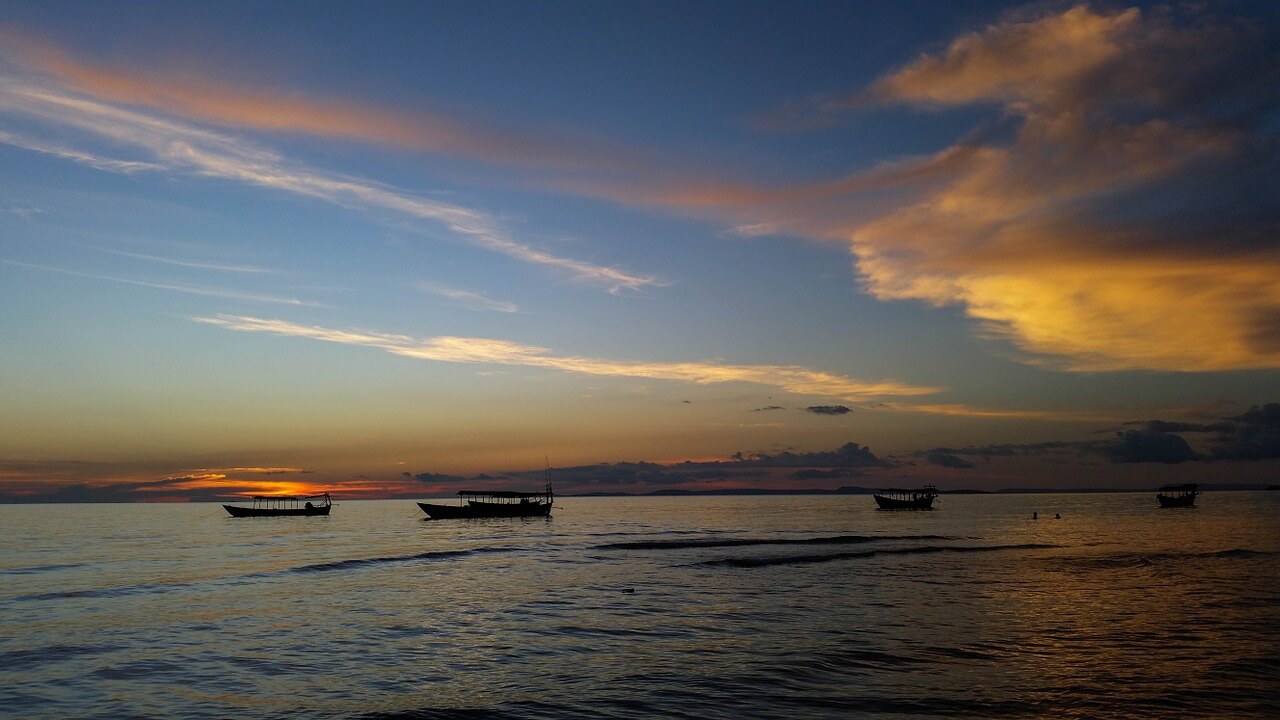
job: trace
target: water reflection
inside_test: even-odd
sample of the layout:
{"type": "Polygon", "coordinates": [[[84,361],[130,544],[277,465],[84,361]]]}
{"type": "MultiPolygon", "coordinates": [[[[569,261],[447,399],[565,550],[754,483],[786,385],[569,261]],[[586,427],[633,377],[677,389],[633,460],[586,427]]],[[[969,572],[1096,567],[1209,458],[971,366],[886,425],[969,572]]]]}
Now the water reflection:
{"type": "Polygon", "coordinates": [[[1280,543],[1273,521],[1279,498],[1274,492],[1208,494],[1192,513],[1160,514],[1149,495],[948,497],[934,513],[877,513],[859,497],[567,499],[553,520],[422,523],[404,502],[345,502],[341,513],[319,521],[244,524],[218,516],[216,506],[117,506],[105,517],[94,508],[58,505],[36,519],[26,508],[0,507],[0,521],[17,532],[0,541],[1,679],[6,705],[20,716],[395,717],[598,717],[602,716],[819,717],[867,715],[1088,716],[1112,714],[1120,701],[1131,716],[1265,717],[1276,710],[1272,697],[1280,636],[1280,543]]]}

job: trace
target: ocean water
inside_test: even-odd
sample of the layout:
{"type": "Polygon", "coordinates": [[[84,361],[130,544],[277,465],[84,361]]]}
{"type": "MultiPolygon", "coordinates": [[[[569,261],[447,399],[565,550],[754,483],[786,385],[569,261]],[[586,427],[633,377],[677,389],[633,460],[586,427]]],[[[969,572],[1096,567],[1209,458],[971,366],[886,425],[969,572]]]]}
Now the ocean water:
{"type": "Polygon", "coordinates": [[[941,717],[1280,717],[1280,492],[1204,494],[1195,510],[1160,510],[1152,494],[943,496],[934,512],[877,512],[866,496],[558,498],[553,519],[427,522],[412,501],[340,501],[329,518],[231,519],[217,504],[0,506],[0,716],[32,718],[211,717],[264,718],[941,717]]]}

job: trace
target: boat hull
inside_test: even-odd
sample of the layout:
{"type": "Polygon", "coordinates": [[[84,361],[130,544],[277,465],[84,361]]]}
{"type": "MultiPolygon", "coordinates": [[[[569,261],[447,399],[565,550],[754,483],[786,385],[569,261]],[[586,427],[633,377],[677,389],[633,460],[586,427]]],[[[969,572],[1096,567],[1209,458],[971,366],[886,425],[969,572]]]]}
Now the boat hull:
{"type": "Polygon", "coordinates": [[[930,496],[907,500],[900,499],[879,495],[873,495],[874,498],[879,508],[885,510],[932,510],[932,504],[935,498],[930,496]]]}
{"type": "Polygon", "coordinates": [[[422,510],[432,519],[498,518],[531,517],[548,517],[553,504],[544,502],[526,503],[490,503],[473,501],[464,505],[446,505],[423,503],[417,503],[422,510]]]}
{"type": "Polygon", "coordinates": [[[268,517],[291,516],[326,516],[330,514],[331,505],[314,506],[310,508],[293,508],[283,509],[249,508],[227,505],[222,505],[232,517],[268,517]]]}
{"type": "Polygon", "coordinates": [[[1162,508],[1179,508],[1194,507],[1195,503],[1195,496],[1191,495],[1181,496],[1167,496],[1158,494],[1157,498],[1162,508]]]}

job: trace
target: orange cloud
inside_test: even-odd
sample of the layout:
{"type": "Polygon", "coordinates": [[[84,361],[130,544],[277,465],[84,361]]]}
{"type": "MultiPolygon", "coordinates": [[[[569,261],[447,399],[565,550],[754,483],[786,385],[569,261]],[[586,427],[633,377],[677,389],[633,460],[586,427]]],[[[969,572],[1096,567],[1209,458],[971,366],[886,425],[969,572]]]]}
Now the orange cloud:
{"type": "Polygon", "coordinates": [[[110,102],[146,107],[204,123],[257,130],[290,132],[348,139],[503,164],[558,169],[600,169],[633,166],[642,159],[625,149],[577,134],[572,137],[487,124],[474,117],[460,117],[422,109],[408,111],[365,104],[345,98],[314,96],[294,89],[230,83],[197,71],[150,68],[113,67],[97,59],[87,59],[13,29],[0,28],[0,38],[14,56],[30,68],[56,77],[77,91],[110,102]]]}
{"type": "Polygon", "coordinates": [[[398,334],[350,331],[295,324],[287,321],[239,316],[219,315],[214,317],[196,317],[194,321],[240,331],[258,332],[376,348],[398,355],[432,361],[466,363],[485,363],[537,367],[591,375],[653,379],[697,383],[744,382],[773,386],[793,393],[857,399],[885,396],[917,396],[939,392],[938,388],[916,386],[895,381],[868,382],[797,366],[742,365],[708,362],[659,362],[621,361],[570,355],[555,355],[545,348],[496,339],[443,336],[421,340],[398,334]]]}
{"type": "Polygon", "coordinates": [[[1136,7],[1110,15],[1098,14],[1083,5],[1029,22],[1009,22],[988,27],[984,32],[968,34],[953,41],[942,56],[924,56],[872,86],[870,95],[884,100],[933,103],[945,105],[979,102],[1052,102],[1060,100],[1063,93],[1127,51],[1140,21],[1141,13],[1136,7]]]}
{"type": "Polygon", "coordinates": [[[921,299],[937,305],[959,303],[988,327],[1044,361],[1078,370],[1162,369],[1207,371],[1280,365],[1280,347],[1258,340],[1280,307],[1280,254],[1273,245],[1237,241],[1238,227],[1204,228],[1208,235],[1194,236],[1167,220],[1188,209],[1205,221],[1193,194],[1204,176],[1236,192],[1240,160],[1256,150],[1246,129],[1198,120],[1195,106],[1176,112],[1156,98],[1168,98],[1164,75],[1131,56],[1160,53],[1166,44],[1194,47],[1206,39],[1194,31],[1141,24],[1137,9],[1104,16],[1081,7],[1035,21],[1001,25],[956,40],[941,57],[925,57],[880,81],[873,90],[886,100],[943,104],[995,101],[1024,121],[1011,145],[969,155],[967,169],[956,180],[851,231],[852,248],[870,293],[882,299],[921,299]],[[1146,216],[1134,214],[1114,200],[1152,204],[1146,216]],[[1132,59],[1127,69],[1105,81],[1097,75],[1132,59]]]}
{"type": "MultiPolygon", "coordinates": [[[[438,362],[483,363],[536,367],[588,375],[652,379],[700,384],[743,382],[775,387],[786,392],[863,402],[882,397],[914,397],[939,393],[943,389],[892,381],[865,381],[798,366],[745,365],[711,362],[644,362],[552,354],[548,349],[499,339],[442,336],[422,340],[398,334],[341,330],[245,316],[222,315],[191,318],[198,322],[244,332],[255,332],[377,348],[397,355],[438,362]]],[[[924,404],[875,402],[859,408],[866,411],[912,412],[982,418],[1019,418],[1065,421],[1100,418],[1096,413],[1087,416],[1071,413],[974,407],[961,404],[924,404]]]]}
{"type": "Polygon", "coordinates": [[[1104,14],[1080,5],[1060,13],[1011,19],[956,39],[936,55],[924,55],[857,94],[812,105],[812,113],[846,112],[891,103],[937,108],[975,103],[996,106],[1018,126],[1006,141],[963,142],[919,165],[919,174],[870,171],[841,198],[810,195],[791,205],[787,194],[740,196],[763,204],[748,215],[727,213],[750,228],[848,241],[867,292],[883,300],[922,300],[934,305],[959,304],[991,334],[1002,336],[1026,352],[1027,361],[1082,371],[1137,369],[1204,371],[1280,367],[1280,214],[1273,199],[1280,190],[1280,141],[1266,114],[1280,106],[1277,38],[1205,16],[1180,24],[1166,16],[1145,16],[1136,9],[1104,14]]]}

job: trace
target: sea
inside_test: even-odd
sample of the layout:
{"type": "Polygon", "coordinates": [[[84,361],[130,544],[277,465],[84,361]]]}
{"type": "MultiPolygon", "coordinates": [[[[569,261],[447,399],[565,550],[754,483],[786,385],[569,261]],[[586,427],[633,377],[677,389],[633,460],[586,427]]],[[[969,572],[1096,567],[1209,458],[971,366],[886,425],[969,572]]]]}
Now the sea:
{"type": "Polygon", "coordinates": [[[428,521],[412,501],[338,501],[330,517],[231,519],[218,504],[0,505],[0,716],[7,718],[1055,718],[1280,718],[1280,492],[1209,492],[1191,509],[1161,509],[1148,493],[943,495],[932,512],[877,512],[870,496],[842,495],[557,498],[553,518],[428,521]]]}

